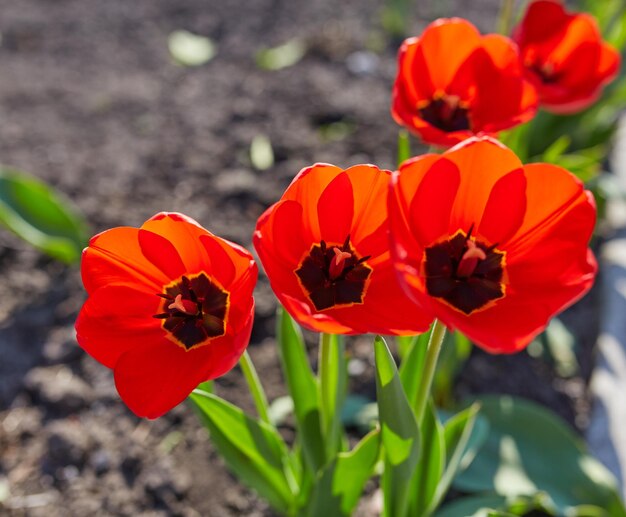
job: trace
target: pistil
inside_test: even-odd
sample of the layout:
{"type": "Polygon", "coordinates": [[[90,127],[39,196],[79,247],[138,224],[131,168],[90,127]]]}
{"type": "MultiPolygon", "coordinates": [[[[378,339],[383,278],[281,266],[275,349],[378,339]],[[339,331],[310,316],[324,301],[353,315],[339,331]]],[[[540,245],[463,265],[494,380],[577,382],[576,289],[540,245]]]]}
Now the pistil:
{"type": "Polygon", "coordinates": [[[337,247],[333,247],[333,251],[335,255],[332,259],[329,268],[329,276],[331,280],[335,280],[343,273],[345,265],[346,260],[351,258],[352,254],[344,251],[337,247]]]}
{"type": "Polygon", "coordinates": [[[471,240],[466,241],[467,248],[462,257],[457,268],[456,275],[460,278],[468,278],[473,274],[480,260],[486,260],[486,254],[484,250],[480,248],[471,240]]]}

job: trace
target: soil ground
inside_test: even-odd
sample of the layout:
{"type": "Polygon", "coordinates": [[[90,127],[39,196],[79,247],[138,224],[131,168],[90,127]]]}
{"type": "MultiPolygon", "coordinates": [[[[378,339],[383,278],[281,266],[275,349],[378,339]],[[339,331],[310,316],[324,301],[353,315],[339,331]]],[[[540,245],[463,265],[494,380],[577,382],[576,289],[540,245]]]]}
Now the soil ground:
{"type": "MultiPolygon", "coordinates": [[[[183,211],[214,232],[251,249],[251,234],[257,217],[275,201],[299,169],[314,162],[329,162],[343,167],[367,161],[389,169],[394,165],[397,129],[389,114],[390,90],[395,72],[395,54],[398,44],[381,32],[381,1],[369,0],[134,0],[0,0],[0,161],[42,177],[72,200],[96,232],[118,225],[137,226],[158,211],[183,211]],[[179,28],[210,37],[217,46],[217,56],[203,67],[185,68],[174,64],[168,53],[167,36],[179,28]],[[293,38],[299,38],[309,47],[306,55],[296,66],[273,72],[257,69],[254,57],[259,48],[276,46],[293,38]],[[265,134],[273,144],[276,164],[261,173],[251,166],[248,155],[250,143],[257,134],[265,134]]],[[[229,475],[189,407],[183,404],[155,422],[137,419],[125,408],[115,392],[111,372],[91,359],[75,344],[73,322],[85,297],[77,268],[65,267],[39,254],[7,232],[0,229],[0,494],[8,488],[10,495],[0,507],[1,515],[30,516],[270,516],[270,509],[229,475]]],[[[582,371],[570,380],[559,377],[550,364],[524,354],[495,358],[475,350],[457,385],[457,397],[488,391],[519,394],[551,407],[576,428],[583,429],[587,413],[587,386],[595,328],[589,324],[582,329],[579,353],[582,371]]],[[[262,277],[257,290],[257,313],[250,350],[271,399],[284,394],[273,337],[275,303],[266,280],[262,277]]],[[[463,15],[488,32],[494,26],[497,0],[418,2],[411,30],[417,34],[427,22],[443,15],[463,15]]],[[[366,367],[353,379],[354,390],[373,396],[373,352],[367,340],[356,340],[349,349],[366,367]]],[[[219,394],[251,410],[251,404],[238,369],[218,381],[219,394]]],[[[569,321],[593,321],[593,301],[570,310],[569,321]]],[[[363,505],[357,514],[372,513],[363,505]]]]}

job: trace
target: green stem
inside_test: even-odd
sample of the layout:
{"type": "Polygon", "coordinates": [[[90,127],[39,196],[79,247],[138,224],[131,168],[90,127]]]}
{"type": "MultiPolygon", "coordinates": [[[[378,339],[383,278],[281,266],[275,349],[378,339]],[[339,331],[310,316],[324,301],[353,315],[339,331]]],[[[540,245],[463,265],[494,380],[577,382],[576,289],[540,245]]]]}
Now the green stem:
{"type": "Polygon", "coordinates": [[[445,334],[446,328],[439,320],[435,320],[433,326],[429,342],[423,369],[415,406],[415,413],[418,422],[421,426],[427,402],[429,398],[433,379],[439,355],[445,334]]]}
{"type": "Polygon", "coordinates": [[[270,420],[268,410],[268,403],[267,398],[253,363],[247,349],[241,357],[239,363],[246,380],[255,403],[257,412],[262,421],[268,424],[273,425],[270,420]]]}
{"type": "Polygon", "coordinates": [[[504,35],[508,35],[511,29],[513,14],[514,0],[502,0],[497,23],[497,32],[504,35]]]}
{"type": "Polygon", "coordinates": [[[318,374],[320,383],[320,396],[322,423],[322,428],[327,431],[329,429],[333,411],[333,405],[330,378],[332,370],[330,362],[331,362],[332,353],[331,349],[332,345],[332,334],[321,333],[320,337],[318,374]]]}
{"type": "Polygon", "coordinates": [[[320,334],[319,363],[318,371],[322,429],[325,438],[327,458],[333,458],[337,452],[341,449],[343,433],[340,417],[341,408],[345,396],[346,384],[346,372],[344,342],[340,336],[323,333],[320,334]]]}

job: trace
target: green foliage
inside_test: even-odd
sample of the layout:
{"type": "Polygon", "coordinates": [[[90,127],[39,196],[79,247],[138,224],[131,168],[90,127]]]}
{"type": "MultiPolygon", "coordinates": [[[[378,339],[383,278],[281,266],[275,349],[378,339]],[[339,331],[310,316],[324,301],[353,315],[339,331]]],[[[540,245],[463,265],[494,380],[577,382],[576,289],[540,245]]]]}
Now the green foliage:
{"type": "Polygon", "coordinates": [[[273,427],[248,416],[239,408],[210,393],[196,390],[189,396],[203,423],[208,430],[213,444],[220,453],[231,470],[246,484],[255,490],[277,510],[285,514],[292,514],[296,499],[297,488],[294,469],[286,460],[288,456],[285,443],[273,427]]]}
{"type": "Polygon", "coordinates": [[[310,367],[303,338],[300,329],[290,316],[284,309],[280,308],[278,312],[278,319],[277,338],[282,369],[286,380],[288,389],[293,400],[297,431],[300,438],[300,444],[307,464],[314,473],[324,466],[326,456],[324,438],[322,434],[318,383],[310,367]]]}
{"type": "Polygon", "coordinates": [[[453,403],[453,390],[456,379],[465,364],[469,358],[472,348],[471,342],[461,333],[457,331],[446,333],[437,366],[433,382],[432,391],[433,397],[438,406],[445,407],[450,407],[453,403]]]}
{"type": "Polygon", "coordinates": [[[410,480],[419,459],[420,437],[417,420],[406,396],[393,358],[383,338],[377,336],[374,343],[376,362],[376,382],[381,434],[384,451],[384,473],[382,479],[385,515],[389,517],[403,517],[407,515],[411,486],[410,480]]]}
{"type": "Polygon", "coordinates": [[[5,167],[0,167],[0,222],[27,242],[54,258],[66,263],[73,263],[79,261],[82,250],[87,243],[87,233],[86,224],[71,207],[69,202],[41,181],[22,172],[5,167]]]}
{"type": "Polygon", "coordinates": [[[319,376],[319,386],[323,432],[326,440],[326,447],[327,459],[331,458],[341,450],[344,438],[341,417],[342,407],[346,396],[347,384],[347,364],[345,354],[345,345],[343,336],[327,334],[321,334],[320,339],[319,376]]]}
{"type": "Polygon", "coordinates": [[[606,469],[586,452],[579,438],[554,415],[534,403],[506,396],[487,396],[479,399],[482,405],[481,413],[488,419],[491,429],[484,446],[469,467],[455,479],[454,485],[457,489],[474,493],[490,492],[506,497],[535,497],[543,493],[548,506],[554,507],[556,514],[562,516],[569,515],[578,507],[596,507],[604,510],[604,515],[613,517],[626,516],[626,511],[620,500],[614,479],[606,469]]]}
{"type": "Polygon", "coordinates": [[[327,517],[342,516],[349,516],[358,502],[364,486],[372,474],[379,457],[380,437],[380,432],[378,429],[371,432],[362,439],[352,451],[339,453],[336,457],[323,471],[313,488],[309,505],[304,514],[311,517],[323,516],[327,517]]]}

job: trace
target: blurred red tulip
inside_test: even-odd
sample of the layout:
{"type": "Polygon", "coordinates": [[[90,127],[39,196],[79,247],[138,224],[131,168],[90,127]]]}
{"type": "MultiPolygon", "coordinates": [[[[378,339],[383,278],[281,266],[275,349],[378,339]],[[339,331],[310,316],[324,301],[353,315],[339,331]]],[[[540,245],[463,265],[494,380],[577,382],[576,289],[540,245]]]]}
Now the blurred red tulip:
{"type": "Polygon", "coordinates": [[[560,1],[554,0],[537,0],[530,4],[522,21],[513,31],[513,37],[519,46],[522,61],[535,85],[539,93],[541,105],[551,112],[564,114],[577,112],[591,105],[599,96],[603,86],[612,80],[617,75],[620,63],[620,56],[614,48],[603,41],[595,19],[587,13],[568,13],[560,1]]]}
{"type": "Polygon", "coordinates": [[[466,20],[454,18],[437,20],[428,26],[420,37],[407,39],[400,48],[398,71],[393,91],[392,112],[395,121],[417,134],[427,143],[449,147],[480,132],[494,133],[529,120],[534,116],[537,105],[537,95],[533,86],[524,76],[516,45],[506,37],[493,34],[482,36],[474,26],[466,20]]]}
{"type": "Polygon", "coordinates": [[[254,245],[276,295],[287,311],[302,325],[314,331],[341,334],[365,333],[396,334],[413,334],[425,331],[431,320],[413,305],[408,304],[396,279],[389,252],[386,196],[391,173],[370,165],[358,165],[345,170],[326,164],[317,164],[303,170],[297,175],[280,200],[260,216],[254,235],[254,245]]]}
{"type": "Polygon", "coordinates": [[[158,213],[139,228],[121,227],[109,230],[94,236],[83,253],[82,276],[88,296],[76,322],[77,339],[81,347],[97,360],[114,371],[116,387],[121,397],[131,410],[140,417],[158,418],[184,400],[199,383],[223,375],[235,365],[248,344],[253,320],[254,304],[252,293],[257,277],[257,268],[250,253],[237,245],[213,235],[185,215],[174,213],[158,213]]]}
{"type": "Polygon", "coordinates": [[[562,168],[547,164],[523,165],[512,151],[488,136],[470,139],[440,155],[429,154],[405,162],[393,176],[389,199],[392,253],[401,282],[414,302],[452,328],[458,329],[479,346],[492,353],[510,353],[520,350],[545,328],[550,318],[579,298],[591,288],[596,272],[596,263],[588,244],[595,222],[595,204],[592,196],[578,179],[562,168]]]}

